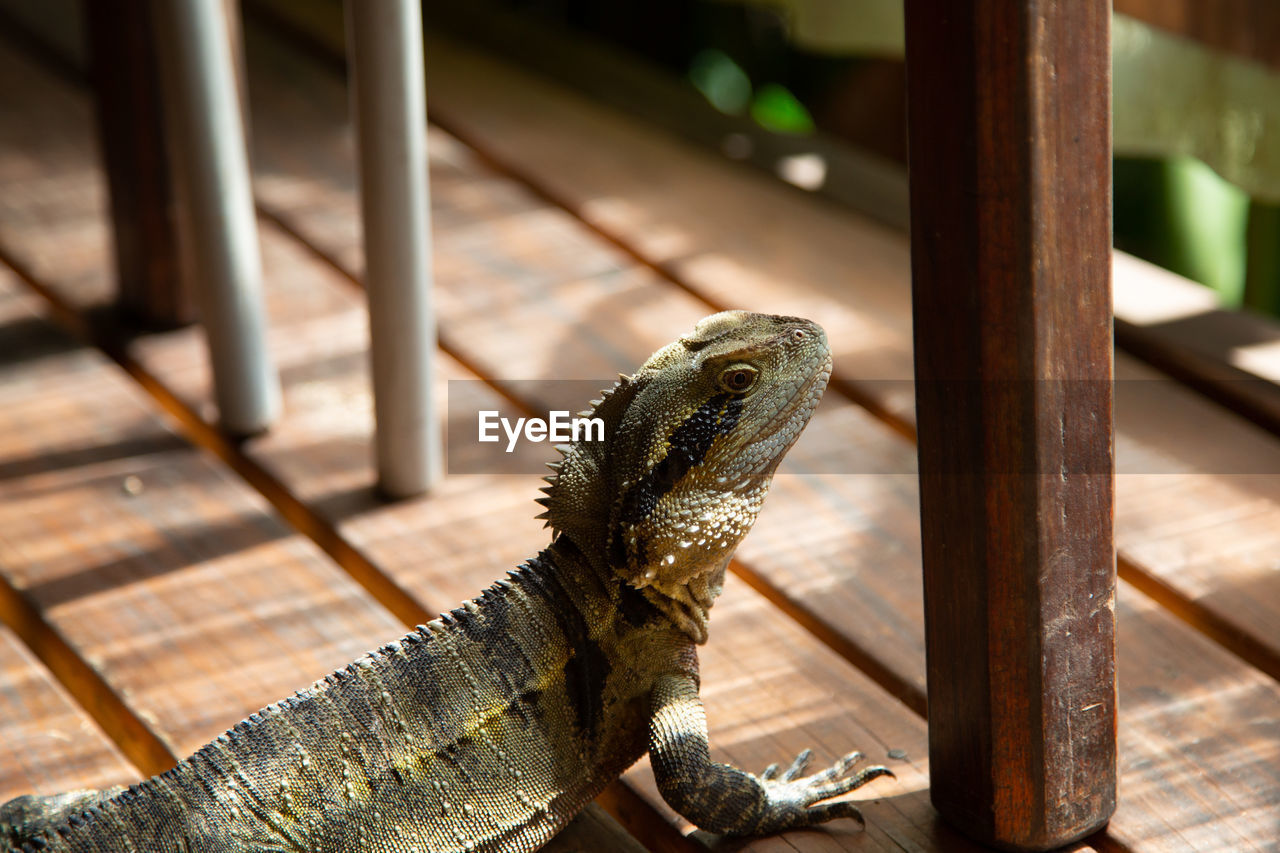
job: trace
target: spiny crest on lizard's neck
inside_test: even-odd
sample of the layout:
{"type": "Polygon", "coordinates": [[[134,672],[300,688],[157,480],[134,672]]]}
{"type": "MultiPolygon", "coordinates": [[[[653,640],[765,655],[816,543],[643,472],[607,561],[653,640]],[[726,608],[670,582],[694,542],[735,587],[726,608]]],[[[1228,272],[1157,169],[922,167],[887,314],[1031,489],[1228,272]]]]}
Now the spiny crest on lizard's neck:
{"type": "Polygon", "coordinates": [[[727,311],[702,319],[692,333],[655,352],[632,377],[623,376],[582,414],[605,422],[605,441],[582,440],[561,449],[565,458],[551,467],[542,516],[557,533],[570,538],[586,553],[606,555],[610,568],[660,606],[700,642],[706,638],[706,614],[721,588],[726,564],[758,513],[776,467],[809,420],[830,376],[831,358],[825,335],[819,325],[800,318],[727,311]]]}

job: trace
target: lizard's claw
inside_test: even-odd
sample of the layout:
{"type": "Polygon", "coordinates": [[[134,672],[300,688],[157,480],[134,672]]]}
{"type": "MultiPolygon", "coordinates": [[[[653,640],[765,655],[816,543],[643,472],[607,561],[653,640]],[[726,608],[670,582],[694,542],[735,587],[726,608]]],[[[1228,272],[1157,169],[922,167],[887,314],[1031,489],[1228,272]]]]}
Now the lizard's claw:
{"type": "MultiPolygon", "coordinates": [[[[795,779],[807,766],[812,756],[812,749],[805,749],[798,754],[786,771],[781,775],[780,780],[785,782],[795,779]]],[[[762,772],[758,778],[763,781],[770,781],[779,779],[779,771],[780,767],[779,763],[772,763],[762,772]]]]}
{"type": "Polygon", "coordinates": [[[807,826],[848,816],[865,825],[863,817],[854,803],[847,801],[828,803],[822,801],[850,792],[879,777],[895,775],[886,767],[878,765],[867,767],[850,775],[849,771],[864,757],[860,752],[850,752],[828,767],[808,776],[801,776],[812,755],[810,750],[802,751],[787,769],[779,775],[779,764],[770,765],[756,778],[765,790],[767,805],[758,832],[771,832],[792,827],[807,826]]]}

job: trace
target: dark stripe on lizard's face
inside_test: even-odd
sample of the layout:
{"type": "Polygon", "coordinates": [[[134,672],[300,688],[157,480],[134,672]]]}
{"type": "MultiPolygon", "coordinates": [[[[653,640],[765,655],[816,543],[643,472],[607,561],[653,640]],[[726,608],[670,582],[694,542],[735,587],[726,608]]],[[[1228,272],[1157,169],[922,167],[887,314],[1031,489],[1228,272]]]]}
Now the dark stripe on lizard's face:
{"type": "Polygon", "coordinates": [[[627,491],[622,500],[620,519],[623,523],[635,524],[647,518],[656,506],[660,498],[672,489],[690,470],[703,462],[716,438],[732,431],[737,424],[742,411],[743,399],[727,393],[711,397],[673,431],[668,440],[670,446],[666,456],[627,491]]]}

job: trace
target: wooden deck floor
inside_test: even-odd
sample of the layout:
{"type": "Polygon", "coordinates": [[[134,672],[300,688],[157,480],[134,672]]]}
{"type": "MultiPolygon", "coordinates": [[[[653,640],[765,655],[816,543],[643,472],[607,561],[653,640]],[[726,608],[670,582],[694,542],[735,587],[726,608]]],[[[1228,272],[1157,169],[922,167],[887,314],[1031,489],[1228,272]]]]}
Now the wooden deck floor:
{"type": "MultiPolygon", "coordinates": [[[[305,52],[251,21],[247,36],[256,178],[269,293],[271,344],[285,384],[287,417],[270,435],[233,447],[212,430],[205,353],[196,330],[128,337],[98,310],[112,295],[104,197],[85,89],[0,40],[0,617],[0,796],[126,781],[159,771],[249,713],[465,598],[545,543],[533,514],[538,475],[453,474],[430,497],[387,505],[374,497],[353,161],[343,82],[324,50],[305,52]]],[[[431,171],[443,378],[492,409],[547,409],[554,402],[537,378],[610,380],[713,309],[729,305],[810,316],[823,322],[835,346],[838,380],[779,476],[766,512],[739,552],[703,658],[705,700],[718,757],[754,769],[812,746],[823,760],[856,746],[898,773],[863,790],[867,830],[848,823],[744,844],[749,850],[974,850],[937,821],[928,804],[923,641],[912,419],[908,258],[904,237],[731,165],[458,44],[433,38],[428,52],[433,118],[431,171]]],[[[1109,828],[1074,850],[1280,850],[1280,440],[1119,355],[1118,444],[1120,807],[1109,828]]],[[[691,850],[703,843],[664,805],[643,762],[600,800],[629,833],[650,849],[691,850]]],[[[622,830],[597,820],[563,849],[622,849],[622,830]]]]}

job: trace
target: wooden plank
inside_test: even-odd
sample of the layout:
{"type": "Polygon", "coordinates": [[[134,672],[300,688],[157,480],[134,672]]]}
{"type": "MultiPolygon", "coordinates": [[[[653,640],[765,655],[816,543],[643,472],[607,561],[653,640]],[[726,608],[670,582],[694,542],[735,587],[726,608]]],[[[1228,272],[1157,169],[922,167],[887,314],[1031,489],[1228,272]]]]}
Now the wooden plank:
{"type": "Polygon", "coordinates": [[[1115,310],[1117,344],[1207,397],[1280,436],[1280,322],[1245,310],[1235,311],[1219,308],[1216,295],[1209,289],[1139,259],[1116,252],[1114,260],[1116,275],[1126,286],[1117,288],[1115,310]]]}
{"type": "Polygon", "coordinates": [[[984,843],[1017,850],[1048,850],[1082,837],[1103,826],[1115,810],[1116,743],[1110,256],[1110,9],[1107,0],[948,5],[908,0],[906,10],[913,314],[933,803],[950,822],[984,843]]]}
{"type": "MultiPolygon", "coordinates": [[[[526,376],[543,364],[575,371],[566,375],[605,375],[610,366],[647,353],[649,346],[666,339],[656,328],[698,308],[663,295],[654,281],[638,271],[604,272],[588,280],[554,281],[536,253],[502,252],[523,223],[552,221],[550,213],[534,217],[515,215],[499,229],[489,221],[474,224],[478,237],[458,269],[490,273],[487,278],[460,278],[453,303],[470,306],[465,314],[451,314],[445,328],[460,330],[459,339],[475,343],[471,362],[489,371],[526,376]],[[616,317],[621,322],[606,335],[600,333],[601,318],[616,317]],[[495,256],[486,261],[474,247],[484,241],[495,256]],[[531,327],[537,332],[515,339],[512,332],[531,327]],[[558,356],[558,348],[572,348],[570,355],[558,356]],[[636,351],[630,357],[618,347],[636,351]],[[556,306],[575,306],[571,312],[556,306]]],[[[918,564],[911,566],[910,554],[918,553],[919,542],[912,543],[910,510],[900,515],[893,506],[915,504],[910,485],[912,449],[891,437],[869,443],[864,433],[877,431],[856,418],[848,418],[843,428],[824,436],[819,421],[812,426],[788,462],[800,460],[808,443],[822,449],[828,469],[869,473],[902,472],[896,477],[812,477],[817,494],[831,496],[833,480],[842,483],[833,512],[845,530],[828,531],[832,544],[818,548],[820,556],[805,567],[803,603],[816,611],[841,591],[851,601],[860,597],[859,580],[871,579],[893,589],[894,596],[877,600],[902,610],[889,616],[915,622],[908,657],[914,654],[918,674],[923,672],[923,645],[919,622],[918,564]],[[841,458],[830,454],[842,446],[870,448],[865,457],[841,458]],[[866,566],[857,565],[856,548],[867,550],[869,541],[882,547],[868,553],[866,566]],[[896,481],[904,495],[876,485],[896,481]],[[883,556],[897,551],[906,556],[885,562],[883,556]]],[[[1179,654],[1213,647],[1158,610],[1161,631],[1172,632],[1188,644],[1173,653],[1151,642],[1137,653],[1138,665],[1127,667],[1122,656],[1121,728],[1127,777],[1138,783],[1137,770],[1152,780],[1167,769],[1172,779],[1189,780],[1194,772],[1219,773],[1217,756],[1197,754],[1189,745],[1218,731],[1215,722],[1190,716],[1175,727],[1148,727],[1143,720],[1176,701],[1161,691],[1163,674],[1180,669],[1179,654]]],[[[1175,849],[1190,827],[1206,838],[1213,827],[1249,827],[1252,817],[1207,806],[1190,782],[1155,788],[1142,783],[1141,811],[1122,808],[1111,824],[1110,835],[1123,843],[1141,846],[1146,837],[1158,838],[1150,849],[1175,849]]],[[[689,156],[685,149],[646,135],[642,127],[579,103],[575,108],[590,120],[570,122],[573,134],[555,137],[549,127],[533,120],[534,138],[555,139],[562,151],[541,150],[553,159],[567,150],[586,164],[593,160],[600,139],[637,138],[640,145],[621,148],[645,164],[649,181],[661,181],[671,194],[685,193],[679,186],[696,187],[693,172],[670,184],[662,165],[689,156]]],[[[1231,756],[1231,790],[1263,792],[1254,813],[1273,814],[1276,807],[1269,780],[1276,753],[1267,733],[1253,737],[1264,717],[1253,717],[1249,750],[1231,756]]],[[[566,99],[536,81],[508,72],[499,76],[492,65],[475,61],[470,67],[483,68],[507,90],[522,93],[513,100],[547,105],[554,115],[574,115],[574,111],[558,112],[566,99]]],[[[1252,707],[1264,708],[1276,698],[1266,680],[1226,655],[1215,661],[1222,684],[1243,684],[1259,693],[1252,707]]],[[[422,546],[415,556],[418,566],[430,566],[430,541],[406,521],[381,534],[402,547],[422,546]]],[[[896,648],[897,640],[878,635],[884,614],[874,612],[866,619],[836,619],[848,631],[864,630],[869,649],[896,648]]],[[[495,93],[481,87],[470,115],[515,130],[493,106],[495,93]]],[[[741,553],[746,563],[749,549],[765,534],[772,517],[793,502],[779,490],[741,553]]],[[[314,236],[312,220],[327,217],[301,198],[288,212],[291,226],[314,236]]],[[[591,252],[591,241],[566,235],[557,246],[572,259],[550,259],[549,263],[572,265],[591,252]]],[[[772,566],[794,558],[795,540],[781,523],[768,538],[781,558],[772,566]]],[[[455,90],[443,85],[445,74],[433,74],[435,101],[460,99],[466,75],[454,77],[455,90]]],[[[751,298],[771,298],[775,304],[788,300],[779,289],[765,293],[766,274],[758,273],[746,289],[751,298]]],[[[902,298],[890,286],[905,281],[905,256],[882,291],[871,295],[889,305],[902,298]]],[[[328,193],[343,169],[332,163],[319,173],[325,176],[320,191],[328,193]]],[[[785,217],[770,226],[789,231],[796,247],[803,245],[785,217]]],[[[650,221],[643,192],[633,222],[650,221]]],[[[1127,589],[1119,604],[1122,617],[1134,613],[1125,604],[1127,598],[1144,599],[1127,589]]],[[[808,295],[824,317],[838,309],[808,295]]],[[[338,242],[324,245],[326,251],[341,257],[348,247],[338,242]]],[[[472,537],[468,531],[454,537],[448,528],[439,534],[451,542],[472,537]]],[[[436,249],[445,257],[451,255],[450,240],[440,239],[436,249]]],[[[753,253],[755,242],[737,239],[739,251],[753,253]]],[[[630,182],[632,171],[614,169],[618,181],[630,182]]],[[[875,291],[876,278],[858,278],[859,285],[875,291]]],[[[515,149],[531,137],[517,135],[507,138],[515,149]]],[[[614,187],[618,198],[633,203],[625,187],[614,187]]],[[[328,134],[338,134],[341,120],[330,119],[328,134]]],[[[314,138],[321,124],[307,124],[307,138],[314,138]]],[[[597,176],[607,174],[603,166],[592,169],[597,176]]],[[[468,229],[461,220],[455,227],[460,233],[468,229]]],[[[779,279],[800,288],[788,275],[779,279]]],[[[293,114],[290,124],[296,129],[299,115],[293,114]]],[[[306,177],[294,174],[299,188],[306,177]]],[[[481,172],[477,181],[493,180],[481,172]]],[[[789,479],[780,476],[777,490],[789,479]]],[[[765,260],[774,275],[774,261],[765,260]]],[[[437,181],[437,198],[444,198],[437,181]]],[[[898,239],[883,231],[887,241],[898,239]]]]}
{"type": "Polygon", "coordinates": [[[81,708],[75,704],[50,673],[8,627],[0,625],[0,803],[24,793],[50,794],[82,788],[103,788],[137,781],[139,774],[81,708]]]}
{"type": "Polygon", "coordinates": [[[99,264],[109,251],[108,233],[98,226],[93,242],[67,239],[68,235],[85,233],[86,225],[99,222],[108,203],[93,146],[94,121],[91,101],[56,75],[4,43],[0,55],[0,102],[5,103],[7,116],[24,116],[28,119],[0,121],[0,146],[9,156],[0,157],[0,209],[9,224],[5,232],[13,236],[20,229],[26,252],[36,272],[57,267],[71,256],[77,257],[84,273],[75,283],[95,306],[109,306],[115,297],[112,278],[90,265],[99,264]]]}
{"type": "Polygon", "coordinates": [[[1135,851],[1264,851],[1274,849],[1280,820],[1280,693],[1274,680],[1249,666],[1176,620],[1153,601],[1122,582],[1117,599],[1118,680],[1120,687],[1120,724],[1118,732],[1119,794],[1117,811],[1106,834],[1135,851]]]}
{"type": "MultiPolygon", "coordinates": [[[[0,482],[0,573],[65,641],[100,673],[113,691],[146,719],[171,756],[187,754],[248,713],[278,699],[400,632],[401,627],[308,543],[268,512],[263,501],[213,465],[205,455],[177,440],[149,410],[142,394],[105,359],[67,340],[26,314],[32,370],[17,350],[3,371],[0,458],[10,475],[0,482]]],[[[5,278],[6,298],[14,299],[12,280],[5,278]]]]}
{"type": "Polygon", "coordinates": [[[1275,679],[1280,675],[1280,626],[1276,617],[1280,602],[1280,575],[1275,570],[1275,555],[1280,552],[1280,440],[1174,385],[1151,369],[1130,360],[1117,359],[1116,452],[1120,467],[1116,483],[1118,540],[1124,576],[1230,650],[1275,679]]]}

